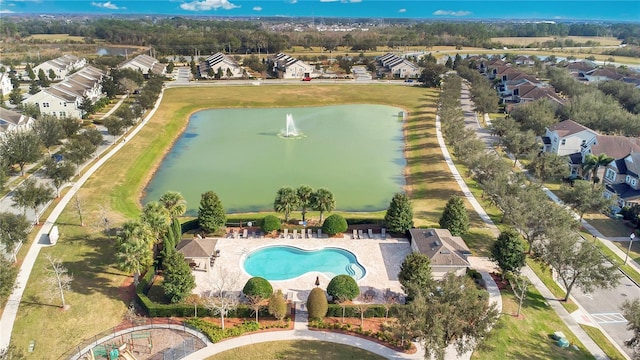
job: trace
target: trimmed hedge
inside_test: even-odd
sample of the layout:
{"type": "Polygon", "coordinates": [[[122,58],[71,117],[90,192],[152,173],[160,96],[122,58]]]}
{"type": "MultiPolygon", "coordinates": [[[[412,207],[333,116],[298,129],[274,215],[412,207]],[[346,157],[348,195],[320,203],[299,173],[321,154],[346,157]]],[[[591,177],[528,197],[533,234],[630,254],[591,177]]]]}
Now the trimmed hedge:
{"type": "Polygon", "coordinates": [[[240,336],[245,333],[260,330],[260,325],[255,322],[245,322],[240,325],[232,327],[226,327],[224,330],[220,327],[212,323],[196,318],[193,318],[185,320],[185,324],[198,330],[206,335],[213,344],[227,338],[240,336]]]}
{"type": "Polygon", "coordinates": [[[248,280],[243,289],[242,293],[247,296],[259,296],[264,299],[268,299],[273,293],[273,288],[269,281],[261,277],[253,277],[248,280]]]}
{"type": "Polygon", "coordinates": [[[337,214],[332,214],[323,221],[322,227],[322,231],[327,234],[331,236],[339,233],[343,233],[347,231],[348,225],[345,219],[341,215],[337,214]]]}
{"type": "Polygon", "coordinates": [[[196,218],[187,221],[181,224],[181,228],[182,234],[183,234],[189,231],[198,229],[199,227],[198,219],[196,218]]]}
{"type": "MultiPolygon", "coordinates": [[[[385,310],[384,306],[377,304],[371,304],[368,307],[367,313],[366,311],[363,317],[368,318],[374,317],[377,318],[385,318],[385,310]]],[[[337,304],[329,304],[327,313],[325,317],[342,317],[342,306],[337,304]]],[[[360,318],[360,312],[352,305],[345,305],[345,317],[360,318]]],[[[389,313],[389,317],[396,317],[401,309],[405,306],[401,305],[395,304],[390,307],[389,313]]]]}
{"type": "Polygon", "coordinates": [[[261,227],[264,232],[269,233],[273,231],[278,230],[281,228],[281,222],[279,218],[273,215],[266,215],[261,221],[261,227]]]}

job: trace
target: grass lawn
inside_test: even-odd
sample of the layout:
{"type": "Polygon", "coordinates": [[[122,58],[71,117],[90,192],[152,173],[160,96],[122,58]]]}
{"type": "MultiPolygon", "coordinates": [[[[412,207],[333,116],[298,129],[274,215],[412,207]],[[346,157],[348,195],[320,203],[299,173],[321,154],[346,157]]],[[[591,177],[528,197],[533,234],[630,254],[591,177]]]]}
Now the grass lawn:
{"type": "Polygon", "coordinates": [[[610,360],[622,360],[627,359],[619,351],[609,340],[602,332],[600,329],[591,326],[580,324],[580,326],[601,348],[610,360]]]}
{"type": "Polygon", "coordinates": [[[384,358],[364,350],[350,346],[327,342],[317,341],[278,341],[250,345],[226,351],[208,358],[206,360],[239,360],[250,359],[273,360],[290,359],[321,360],[329,359],[336,360],[361,359],[384,359],[384,358]]]}
{"type": "Polygon", "coordinates": [[[530,287],[525,301],[522,308],[520,318],[515,317],[517,310],[517,300],[510,291],[502,291],[503,313],[493,330],[472,356],[473,360],[516,359],[593,359],[592,355],[578,343],[573,334],[560,319],[534,287],[530,287]],[[570,342],[579,344],[579,351],[571,348],[561,348],[548,336],[557,331],[562,331],[570,342]]]}
{"type": "Polygon", "coordinates": [[[603,214],[599,213],[593,213],[591,214],[585,214],[584,219],[592,225],[606,237],[627,237],[633,232],[634,228],[627,226],[625,221],[613,219],[603,214]]]}
{"type": "MultiPolygon", "coordinates": [[[[527,258],[527,264],[542,281],[545,285],[557,299],[563,299],[566,295],[566,291],[561,288],[553,279],[551,275],[551,271],[542,267],[539,262],[534,261],[530,258],[527,258]]],[[[578,306],[570,299],[566,302],[561,302],[564,308],[570,313],[578,310],[578,306]]]]}
{"type": "Polygon", "coordinates": [[[571,36],[563,37],[548,36],[544,37],[500,37],[492,38],[491,40],[496,42],[500,42],[506,45],[520,45],[525,46],[537,42],[552,41],[556,39],[565,40],[572,40],[576,42],[584,43],[588,41],[596,42],[603,46],[612,45],[618,45],[622,42],[620,40],[614,37],[604,37],[582,36],[571,36]]]}
{"type": "Polygon", "coordinates": [[[67,41],[84,43],[85,41],[84,36],[72,36],[68,34],[34,34],[25,39],[26,40],[32,39],[37,40],[42,40],[50,42],[56,42],[67,41]]]}

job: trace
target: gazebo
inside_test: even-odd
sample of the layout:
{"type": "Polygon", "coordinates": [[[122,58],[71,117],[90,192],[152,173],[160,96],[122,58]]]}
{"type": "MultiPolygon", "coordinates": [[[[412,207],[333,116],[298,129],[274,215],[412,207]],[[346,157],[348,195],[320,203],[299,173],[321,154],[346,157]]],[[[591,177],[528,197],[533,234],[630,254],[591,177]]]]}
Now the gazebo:
{"type": "Polygon", "coordinates": [[[176,250],[184,255],[185,259],[189,264],[193,270],[201,270],[206,272],[211,266],[217,255],[215,249],[217,240],[212,238],[206,238],[194,237],[196,238],[181,241],[176,248],[176,250]]]}

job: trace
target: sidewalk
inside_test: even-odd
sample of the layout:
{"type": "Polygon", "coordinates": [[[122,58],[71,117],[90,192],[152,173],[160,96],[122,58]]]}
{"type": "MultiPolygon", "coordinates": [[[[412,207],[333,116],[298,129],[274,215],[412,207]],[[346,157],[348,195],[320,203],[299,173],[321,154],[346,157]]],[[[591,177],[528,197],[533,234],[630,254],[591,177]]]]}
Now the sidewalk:
{"type": "MultiPolygon", "coordinates": [[[[499,231],[495,225],[475,198],[458,172],[454,165],[445,143],[441,130],[440,116],[436,116],[436,133],[439,145],[441,149],[446,162],[451,170],[454,177],[466,197],[471,203],[473,207],[495,236],[499,236],[499,231]]],[[[602,350],[579,326],[573,317],[557,301],[550,301],[551,305],[561,319],[573,332],[578,339],[596,359],[609,359],[602,350]]],[[[538,291],[547,299],[556,299],[550,291],[535,274],[527,267],[522,271],[538,291]]],[[[463,84],[463,89],[461,89],[461,98],[467,101],[461,102],[463,110],[465,114],[465,123],[469,122],[478,125],[478,123],[475,117],[475,113],[471,107],[468,92],[463,84]],[[467,92],[465,97],[465,91],[467,92]]],[[[484,142],[489,149],[488,138],[484,137],[484,142]]]]}
{"type": "MultiPolygon", "coordinates": [[[[31,272],[38,255],[42,247],[46,246],[50,246],[48,236],[57,219],[72,198],[93,173],[97,170],[123,147],[126,143],[119,143],[103,156],[77,180],[53,210],[38,232],[26,255],[20,268],[14,289],[8,299],[0,320],[0,349],[4,349],[9,345],[14,324],[22,297],[31,272]]],[[[153,108],[148,114],[127,136],[134,137],[146,124],[154,115],[164,95],[164,88],[153,108]]]]}

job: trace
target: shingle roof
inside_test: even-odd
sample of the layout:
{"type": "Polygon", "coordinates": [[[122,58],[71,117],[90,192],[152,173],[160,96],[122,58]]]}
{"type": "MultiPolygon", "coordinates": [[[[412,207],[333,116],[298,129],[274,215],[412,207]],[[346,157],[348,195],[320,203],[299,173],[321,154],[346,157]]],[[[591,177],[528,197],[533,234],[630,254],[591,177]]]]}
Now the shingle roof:
{"type": "Polygon", "coordinates": [[[635,177],[640,176],[640,153],[636,152],[629,154],[629,156],[625,157],[624,161],[626,169],[625,173],[634,175],[635,177]]]}
{"type": "Polygon", "coordinates": [[[456,266],[465,267],[470,265],[466,258],[471,252],[464,242],[462,238],[454,236],[446,229],[410,229],[412,242],[414,242],[420,253],[427,255],[430,259],[432,266],[456,266]]]}
{"type": "Polygon", "coordinates": [[[617,159],[625,157],[631,153],[640,152],[640,145],[638,142],[640,139],[614,135],[597,135],[595,144],[591,146],[592,153],[596,155],[603,153],[615,159],[617,159]]]}
{"type": "Polygon", "coordinates": [[[640,190],[636,190],[631,187],[625,183],[620,183],[618,184],[610,184],[606,185],[607,190],[616,194],[620,198],[626,201],[636,200],[640,198],[640,190]]]}
{"type": "Polygon", "coordinates": [[[572,120],[566,120],[550,127],[549,128],[550,131],[556,131],[559,136],[563,137],[587,130],[595,133],[596,132],[572,120]]]}
{"type": "Polygon", "coordinates": [[[192,239],[182,240],[175,249],[181,253],[187,258],[207,258],[211,256],[214,252],[217,241],[216,239],[208,238],[201,239],[199,238],[194,238],[192,239]]]}

